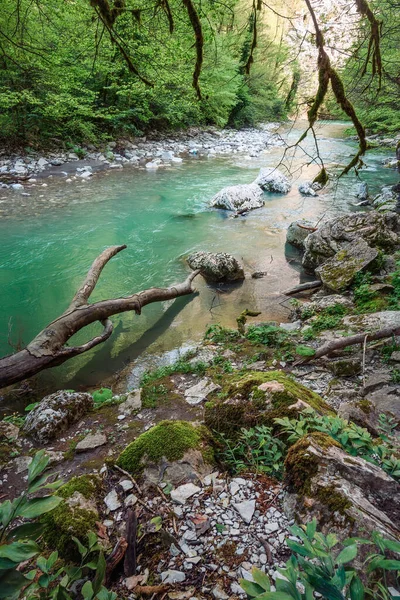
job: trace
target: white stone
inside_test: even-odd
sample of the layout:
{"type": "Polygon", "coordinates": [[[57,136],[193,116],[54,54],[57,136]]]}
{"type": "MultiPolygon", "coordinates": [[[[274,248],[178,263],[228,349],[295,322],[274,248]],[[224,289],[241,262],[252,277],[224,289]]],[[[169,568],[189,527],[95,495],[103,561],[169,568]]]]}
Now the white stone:
{"type": "Polygon", "coordinates": [[[234,503],[233,505],[245,523],[250,524],[255,510],[255,500],[249,500],[239,503],[234,503]]]}
{"type": "Polygon", "coordinates": [[[217,600],[228,600],[229,596],[218,583],[213,589],[212,592],[213,597],[217,600]]]}
{"type": "Polygon", "coordinates": [[[127,496],[124,502],[124,504],[126,507],[133,506],[137,503],[138,499],[134,494],[131,494],[127,496]]]}
{"type": "Polygon", "coordinates": [[[180,572],[182,571],[172,570],[168,570],[166,571],[161,573],[161,578],[162,582],[166,584],[170,584],[179,583],[185,581],[186,577],[185,573],[180,572]]]}
{"type": "Polygon", "coordinates": [[[119,405],[118,410],[121,413],[128,414],[128,415],[136,411],[141,409],[142,405],[141,396],[141,389],[136,389],[129,392],[125,401],[119,405]]]}
{"type": "Polygon", "coordinates": [[[119,484],[123,489],[124,491],[128,491],[134,487],[133,482],[127,479],[119,482],[119,484]]]}
{"type": "Polygon", "coordinates": [[[275,532],[280,529],[279,524],[277,523],[267,523],[265,526],[265,532],[270,534],[271,533],[275,532]]]}
{"type": "Polygon", "coordinates": [[[115,489],[113,489],[107,495],[104,499],[104,501],[107,507],[110,511],[114,511],[116,510],[122,506],[121,502],[118,497],[117,493],[115,489]]]}
{"type": "Polygon", "coordinates": [[[264,190],[269,192],[286,194],[290,191],[291,185],[287,177],[277,169],[271,168],[261,168],[259,174],[254,183],[260,186],[264,190]]]}
{"type": "Polygon", "coordinates": [[[21,184],[17,183],[13,183],[12,185],[11,183],[11,188],[14,190],[18,191],[19,190],[23,190],[24,188],[25,187],[21,184]]]}
{"type": "Polygon", "coordinates": [[[185,390],[185,399],[187,403],[191,405],[195,405],[199,404],[207,398],[207,396],[219,388],[219,386],[215,384],[207,378],[204,378],[196,384],[185,390]]]}
{"type": "Polygon", "coordinates": [[[228,186],[224,188],[213,197],[211,201],[211,206],[217,208],[234,211],[247,211],[262,207],[264,203],[263,193],[260,187],[254,183],[250,184],[244,184],[233,186],[228,186]]]}
{"type": "Polygon", "coordinates": [[[76,449],[77,453],[97,448],[107,443],[107,438],[104,434],[100,433],[94,434],[89,434],[82,440],[77,444],[76,449]]]}
{"type": "Polygon", "coordinates": [[[182,485],[175,489],[171,491],[171,499],[176,503],[181,505],[185,504],[187,499],[188,499],[197,493],[201,491],[201,488],[191,483],[187,483],[182,485]]]}

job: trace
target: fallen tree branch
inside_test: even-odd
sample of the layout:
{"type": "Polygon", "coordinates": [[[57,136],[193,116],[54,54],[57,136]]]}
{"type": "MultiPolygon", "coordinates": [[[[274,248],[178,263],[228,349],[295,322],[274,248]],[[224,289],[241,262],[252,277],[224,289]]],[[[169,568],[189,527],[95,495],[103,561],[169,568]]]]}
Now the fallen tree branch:
{"type": "Polygon", "coordinates": [[[294,366],[302,365],[338,350],[357,344],[364,345],[367,335],[368,337],[368,341],[373,341],[390,337],[400,335],[400,326],[395,327],[388,327],[373,333],[367,333],[365,332],[351,336],[333,340],[320,347],[314,355],[306,357],[294,363],[294,366]]]}
{"type": "Polygon", "coordinates": [[[322,285],[322,281],[320,280],[315,280],[313,281],[304,283],[294,287],[288,290],[283,292],[283,294],[288,296],[296,294],[305,291],[321,287],[322,285]]]}
{"type": "Polygon", "coordinates": [[[45,369],[60,365],[69,359],[88,351],[108,339],[112,335],[113,327],[110,316],[134,310],[139,316],[143,307],[150,303],[164,301],[193,293],[192,283],[199,271],[193,271],[182,283],[166,288],[150,288],[127,297],[104,300],[91,304],[87,303],[95,287],[104,267],[111,258],[126,248],[126,244],[107,248],[94,261],[83,283],[76,293],[66,311],[59,317],[53,321],[30,342],[25,349],[0,359],[0,389],[34,375],[45,369]],[[82,329],[98,320],[103,326],[103,332],[80,346],[68,346],[67,343],[72,336],[82,329]]]}

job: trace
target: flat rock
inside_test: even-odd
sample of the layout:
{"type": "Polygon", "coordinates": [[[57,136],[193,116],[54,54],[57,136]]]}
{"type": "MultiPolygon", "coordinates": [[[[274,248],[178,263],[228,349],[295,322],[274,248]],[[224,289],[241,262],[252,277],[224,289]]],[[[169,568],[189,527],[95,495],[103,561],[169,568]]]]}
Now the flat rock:
{"type": "Polygon", "coordinates": [[[141,393],[141,389],[136,389],[129,392],[125,401],[121,403],[118,407],[118,412],[126,414],[131,414],[136,411],[140,410],[142,406],[141,393]]]}
{"type": "Polygon", "coordinates": [[[186,574],[180,571],[174,570],[168,570],[161,573],[161,579],[164,584],[171,584],[184,582],[186,578],[186,574]]]}
{"type": "Polygon", "coordinates": [[[200,251],[192,254],[186,259],[192,271],[199,269],[201,274],[207,281],[214,282],[232,281],[243,280],[245,277],[243,268],[236,258],[230,254],[226,253],[213,253],[200,251]]]}
{"type": "Polygon", "coordinates": [[[107,507],[110,511],[114,511],[121,507],[122,505],[117,493],[115,489],[112,489],[107,495],[104,499],[104,501],[107,507]]]}
{"type": "Polygon", "coordinates": [[[400,420],[400,386],[391,385],[383,387],[371,393],[366,396],[367,400],[372,404],[377,413],[385,413],[394,416],[398,420],[400,420]]]}
{"type": "Polygon", "coordinates": [[[351,315],[343,318],[343,324],[349,327],[355,331],[369,331],[371,332],[387,328],[395,328],[400,327],[400,311],[390,310],[392,311],[380,311],[375,313],[362,315],[351,315]]]}
{"type": "Polygon", "coordinates": [[[383,371],[376,371],[370,375],[366,376],[365,383],[363,390],[364,395],[372,392],[386,385],[391,383],[392,379],[391,374],[389,370],[383,371]]]}
{"type": "Polygon", "coordinates": [[[243,502],[237,503],[233,503],[234,508],[236,509],[242,519],[246,524],[250,524],[254,514],[255,510],[255,500],[248,500],[243,502]]]}
{"type": "Polygon", "coordinates": [[[394,362],[400,362],[400,351],[396,351],[392,352],[391,357],[390,355],[390,360],[394,362]]]}
{"type": "Polygon", "coordinates": [[[191,497],[201,491],[201,488],[191,483],[187,483],[182,485],[171,491],[171,498],[175,503],[183,505],[191,497]]]}
{"type": "Polygon", "coordinates": [[[83,452],[94,449],[101,446],[105,445],[107,442],[107,438],[104,434],[100,433],[94,434],[89,434],[82,440],[77,444],[76,448],[76,452],[83,452]]]}
{"type": "Polygon", "coordinates": [[[20,456],[13,459],[12,464],[16,474],[20,474],[26,471],[27,471],[29,466],[32,461],[32,457],[28,456],[20,456]]]}
{"type": "Polygon", "coordinates": [[[124,491],[128,491],[132,489],[134,487],[133,482],[127,479],[119,482],[119,484],[122,488],[124,491]]]}
{"type": "Polygon", "coordinates": [[[344,291],[352,282],[356,274],[360,272],[377,258],[378,254],[378,250],[369,246],[363,239],[346,244],[331,258],[326,260],[322,265],[314,270],[320,277],[323,283],[327,288],[337,292],[344,291]]]}
{"type": "Polygon", "coordinates": [[[191,405],[195,405],[199,404],[207,398],[209,394],[221,388],[217,385],[207,378],[204,378],[196,384],[185,390],[185,399],[187,403],[191,405]]]}

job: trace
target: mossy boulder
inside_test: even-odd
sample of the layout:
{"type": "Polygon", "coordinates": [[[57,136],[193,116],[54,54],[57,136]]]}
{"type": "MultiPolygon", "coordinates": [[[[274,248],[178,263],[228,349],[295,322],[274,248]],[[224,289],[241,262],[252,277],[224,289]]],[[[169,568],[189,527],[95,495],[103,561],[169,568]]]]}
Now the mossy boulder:
{"type": "Polygon", "coordinates": [[[290,448],[286,457],[284,481],[286,492],[284,505],[286,513],[300,522],[307,522],[316,518],[323,532],[334,532],[342,539],[351,536],[365,537],[365,533],[378,530],[388,537],[400,534],[400,484],[378,467],[359,457],[348,455],[341,446],[326,434],[316,432],[303,437],[290,448]]]}
{"type": "Polygon", "coordinates": [[[264,425],[276,427],[274,419],[286,416],[293,418],[306,408],[310,407],[320,414],[334,414],[333,409],[316,393],[297,382],[281,371],[271,371],[269,372],[253,372],[245,375],[232,377],[224,389],[222,394],[223,398],[217,398],[205,404],[205,423],[211,430],[215,430],[231,438],[235,438],[240,432],[242,428],[248,428],[257,425],[264,425]]]}
{"type": "Polygon", "coordinates": [[[57,495],[65,499],[54,510],[42,517],[41,522],[44,526],[43,539],[49,548],[58,550],[61,557],[72,560],[77,554],[77,547],[71,537],[75,537],[85,544],[88,532],[96,529],[96,523],[99,519],[98,507],[103,489],[102,480],[94,475],[83,475],[72,479],[57,490],[57,495]]]}
{"type": "Polygon", "coordinates": [[[142,434],[135,440],[121,453],[117,461],[117,465],[136,476],[145,473],[148,480],[155,483],[163,480],[167,480],[174,484],[179,483],[185,479],[194,479],[210,472],[214,459],[213,450],[211,444],[212,436],[205,426],[197,426],[187,421],[163,421],[142,434]]]}

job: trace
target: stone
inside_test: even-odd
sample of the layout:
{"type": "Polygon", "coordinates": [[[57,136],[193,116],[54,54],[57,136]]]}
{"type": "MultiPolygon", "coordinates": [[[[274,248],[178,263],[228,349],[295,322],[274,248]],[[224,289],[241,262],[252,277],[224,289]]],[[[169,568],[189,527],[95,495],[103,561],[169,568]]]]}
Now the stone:
{"type": "Polygon", "coordinates": [[[392,211],[396,210],[397,202],[397,194],[393,191],[391,187],[382,187],[380,194],[375,197],[373,201],[373,205],[375,209],[381,212],[386,211],[392,211]]]}
{"type": "MultiPolygon", "coordinates": [[[[398,539],[400,535],[400,484],[377,466],[357,456],[350,456],[336,442],[320,433],[314,433],[302,438],[289,449],[285,464],[286,469],[284,483],[287,492],[284,500],[285,514],[291,516],[295,514],[300,523],[317,516],[319,525],[323,533],[335,533],[340,540],[349,537],[368,537],[372,531],[380,531],[384,537],[398,539]]],[[[360,560],[363,559],[361,548],[360,560]]]]}
{"type": "Polygon", "coordinates": [[[212,590],[212,596],[217,600],[228,600],[229,596],[218,583],[212,590]]]}
{"type": "Polygon", "coordinates": [[[279,528],[280,528],[278,523],[267,523],[264,528],[266,533],[269,534],[273,533],[279,530],[279,528]]]}
{"type": "Polygon", "coordinates": [[[393,416],[398,422],[400,419],[400,404],[399,400],[400,396],[400,386],[385,386],[371,393],[367,394],[366,398],[372,405],[376,413],[380,414],[383,413],[393,416]]]}
{"type": "Polygon", "coordinates": [[[327,288],[336,292],[344,291],[352,282],[356,274],[363,270],[377,258],[378,254],[378,250],[369,246],[363,239],[362,239],[343,245],[339,251],[331,258],[327,259],[324,263],[315,269],[315,273],[320,277],[323,283],[327,288]]]}
{"type": "Polygon", "coordinates": [[[344,245],[363,239],[370,247],[388,251],[395,249],[400,243],[399,233],[400,229],[400,217],[393,213],[381,214],[375,211],[364,213],[348,213],[329,220],[318,227],[317,231],[310,233],[304,242],[305,250],[302,262],[304,268],[311,271],[336,254],[344,245]]]}
{"type": "Polygon", "coordinates": [[[391,357],[390,355],[390,360],[394,362],[400,362],[400,351],[396,351],[392,352],[391,357]]]}
{"type": "Polygon", "coordinates": [[[362,366],[361,357],[356,358],[343,358],[335,360],[330,360],[327,364],[328,370],[337,377],[350,377],[358,375],[362,372],[362,366]]]}
{"type": "Polygon", "coordinates": [[[185,504],[188,499],[201,491],[201,488],[197,486],[192,483],[188,483],[182,485],[171,491],[170,495],[172,500],[176,503],[181,505],[185,504]]]}
{"type": "Polygon", "coordinates": [[[238,503],[234,503],[233,505],[243,520],[246,524],[250,524],[254,514],[255,508],[255,500],[248,500],[238,503]]]}
{"type": "Polygon", "coordinates": [[[118,407],[118,412],[128,415],[132,414],[134,412],[141,410],[142,406],[141,393],[141,389],[136,389],[129,392],[125,401],[121,403],[118,407]]]}
{"type": "Polygon", "coordinates": [[[400,311],[389,310],[387,311],[380,311],[375,313],[360,315],[351,315],[343,317],[343,325],[350,328],[355,332],[359,331],[360,332],[368,331],[372,332],[387,328],[396,328],[400,327],[400,311]]]}
{"type": "Polygon", "coordinates": [[[356,196],[362,201],[367,200],[369,195],[368,184],[365,182],[361,182],[358,187],[358,188],[356,196]]]}
{"type": "Polygon", "coordinates": [[[134,494],[130,494],[125,498],[124,503],[125,507],[128,507],[133,506],[137,503],[138,499],[134,494]]]}
{"type": "Polygon", "coordinates": [[[264,199],[262,189],[257,184],[254,183],[250,184],[244,184],[233,186],[228,186],[224,188],[211,199],[211,207],[234,211],[238,211],[243,212],[255,209],[260,208],[264,205],[264,199]]]}
{"type": "Polygon", "coordinates": [[[133,482],[130,480],[126,479],[119,482],[120,487],[121,486],[124,491],[128,491],[132,489],[134,486],[133,482]]]}
{"type": "Polygon", "coordinates": [[[18,438],[20,429],[15,425],[11,423],[8,423],[4,421],[0,421],[0,440],[1,442],[7,440],[15,439],[18,438]]]}
{"type": "Polygon", "coordinates": [[[23,429],[26,433],[42,443],[46,443],[67,429],[72,424],[78,420],[93,407],[93,400],[91,395],[87,393],[70,392],[65,390],[61,390],[43,398],[39,404],[27,415],[23,429]]]}
{"type": "Polygon", "coordinates": [[[93,434],[89,434],[82,440],[77,444],[76,449],[77,453],[88,451],[104,445],[107,443],[107,438],[104,434],[100,433],[93,434]]]}
{"type": "Polygon", "coordinates": [[[14,190],[17,191],[25,189],[23,188],[25,187],[21,184],[17,183],[12,183],[10,187],[14,190]]]}
{"type": "Polygon", "coordinates": [[[186,578],[186,574],[180,571],[174,570],[169,570],[165,571],[160,574],[162,582],[165,584],[171,584],[184,582],[186,578]]]}
{"type": "Polygon", "coordinates": [[[259,174],[254,183],[260,186],[264,191],[285,194],[289,192],[291,188],[291,185],[287,177],[277,169],[271,168],[261,168],[259,174]]]}
{"type": "Polygon", "coordinates": [[[187,258],[187,262],[192,270],[200,269],[201,274],[207,281],[214,282],[243,280],[245,277],[243,268],[239,263],[236,258],[229,254],[225,253],[213,253],[200,251],[192,254],[187,258]]]}
{"type": "Polygon", "coordinates": [[[295,320],[297,321],[286,323],[280,323],[279,326],[282,330],[283,329],[288,332],[298,331],[301,327],[302,325],[302,321],[300,320],[295,320]]]}
{"type": "Polygon", "coordinates": [[[205,400],[211,393],[221,388],[212,382],[209,378],[204,378],[196,384],[185,390],[185,399],[187,403],[191,405],[195,405],[199,404],[205,400]]]}
{"type": "Polygon", "coordinates": [[[147,163],[146,162],[145,168],[149,170],[156,170],[158,169],[160,165],[158,163],[151,161],[147,163]]]}
{"type": "Polygon", "coordinates": [[[365,382],[363,389],[364,396],[392,382],[392,378],[390,370],[383,370],[381,371],[376,371],[366,377],[365,382]]]}
{"type": "Polygon", "coordinates": [[[123,505],[122,504],[115,489],[112,489],[107,495],[104,499],[104,501],[109,511],[114,511],[121,507],[123,505]]]}
{"type": "Polygon", "coordinates": [[[20,456],[15,458],[14,458],[12,462],[13,466],[13,469],[17,475],[25,472],[26,471],[27,471],[29,466],[32,461],[32,457],[28,456],[20,456]]]}
{"type": "Polygon", "coordinates": [[[354,305],[351,299],[339,294],[330,294],[319,299],[305,304],[300,307],[300,314],[302,318],[305,318],[305,315],[309,315],[313,313],[319,313],[325,309],[330,308],[339,304],[345,308],[350,310],[354,308],[354,305]]]}
{"type": "MultiPolygon", "coordinates": [[[[41,157],[37,162],[38,167],[42,168],[48,165],[48,161],[43,157],[41,157]]],[[[76,158],[75,155],[74,158],[76,158]]]]}
{"type": "Polygon", "coordinates": [[[304,251],[305,247],[305,240],[309,234],[315,230],[315,225],[311,221],[302,219],[292,222],[288,227],[286,235],[286,242],[304,251]]]}
{"type": "Polygon", "coordinates": [[[303,183],[298,186],[298,190],[302,195],[309,196],[318,196],[318,195],[315,190],[312,186],[312,182],[306,182],[304,183],[303,183]]]}

